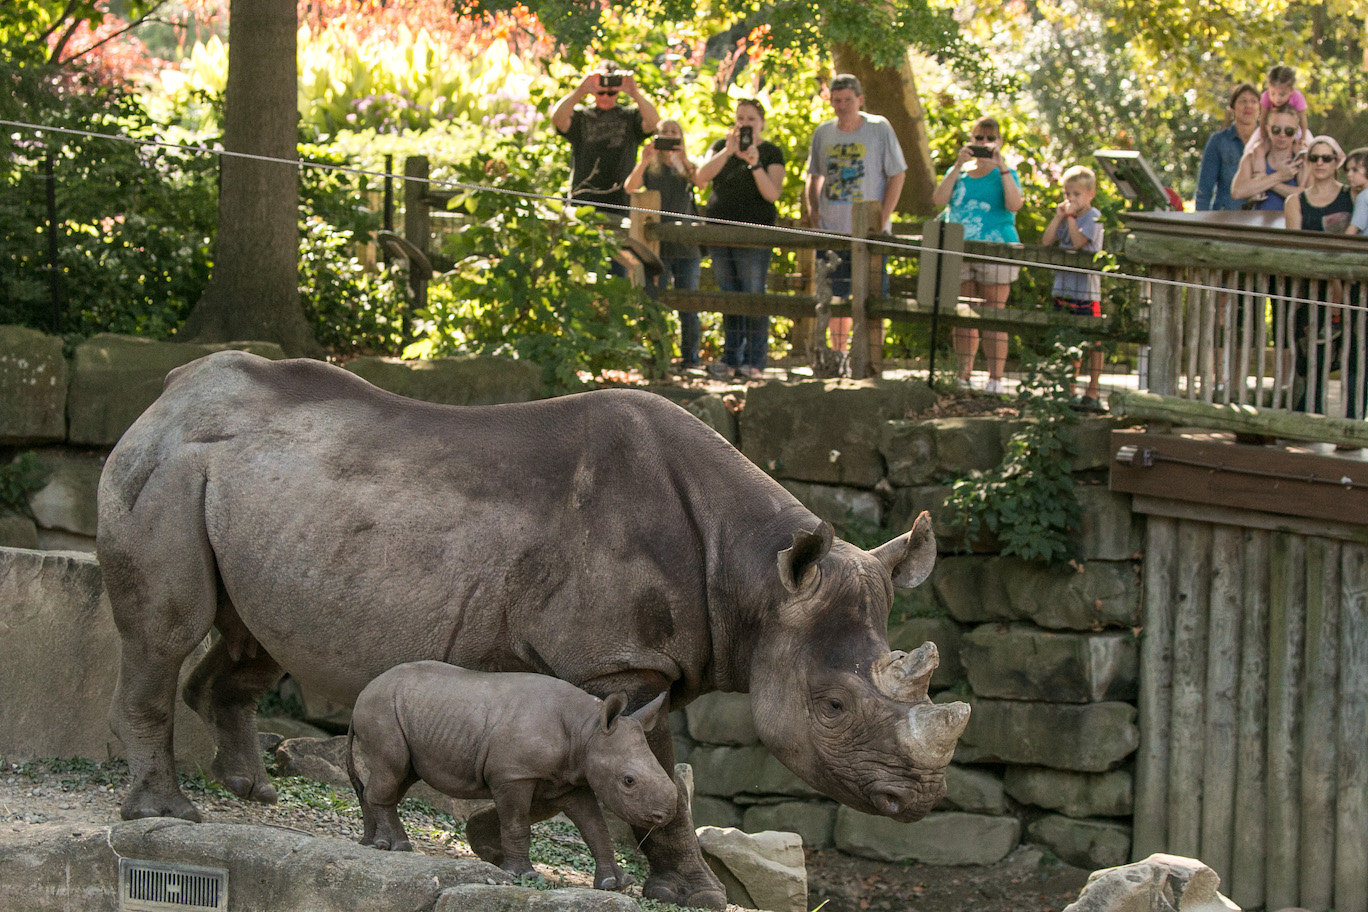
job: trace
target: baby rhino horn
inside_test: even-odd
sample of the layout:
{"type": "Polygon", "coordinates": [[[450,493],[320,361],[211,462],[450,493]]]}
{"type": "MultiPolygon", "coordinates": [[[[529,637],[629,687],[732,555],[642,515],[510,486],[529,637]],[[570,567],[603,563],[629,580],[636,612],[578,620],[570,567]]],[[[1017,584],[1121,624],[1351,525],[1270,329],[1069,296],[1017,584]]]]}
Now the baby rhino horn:
{"type": "Polygon", "coordinates": [[[934,643],[928,641],[911,653],[894,651],[876,661],[871,671],[872,681],[881,692],[901,702],[917,702],[927,697],[931,676],[939,664],[938,650],[934,643]]]}

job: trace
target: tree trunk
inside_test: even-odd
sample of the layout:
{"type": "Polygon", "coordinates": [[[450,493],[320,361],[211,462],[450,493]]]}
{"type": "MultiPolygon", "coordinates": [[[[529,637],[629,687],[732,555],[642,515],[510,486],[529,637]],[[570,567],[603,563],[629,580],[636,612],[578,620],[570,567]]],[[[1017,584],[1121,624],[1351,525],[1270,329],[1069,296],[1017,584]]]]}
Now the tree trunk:
{"type": "MultiPolygon", "coordinates": [[[[320,350],[301,306],[298,289],[298,178],[296,165],[229,155],[222,157],[215,259],[211,283],[191,314],[179,336],[194,341],[273,341],[292,356],[318,355],[320,350]]],[[[229,51],[229,68],[225,102],[224,146],[227,151],[293,162],[297,160],[296,0],[232,0],[229,51]]]]}
{"type": "Polygon", "coordinates": [[[936,183],[933,169],[924,109],[920,102],[910,64],[905,58],[901,68],[877,67],[846,45],[838,44],[833,47],[833,61],[837,72],[853,74],[859,79],[865,96],[865,110],[888,119],[898,137],[908,164],[907,175],[897,211],[920,216],[930,216],[936,211],[931,199],[936,183]]]}

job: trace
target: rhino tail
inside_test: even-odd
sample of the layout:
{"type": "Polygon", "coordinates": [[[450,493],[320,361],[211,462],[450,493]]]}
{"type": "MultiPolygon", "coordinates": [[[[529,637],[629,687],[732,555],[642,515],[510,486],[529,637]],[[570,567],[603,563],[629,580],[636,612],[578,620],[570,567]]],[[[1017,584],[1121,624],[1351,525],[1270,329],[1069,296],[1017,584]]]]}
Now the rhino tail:
{"type": "Polygon", "coordinates": [[[365,788],[357,772],[354,757],[354,723],[349,721],[346,748],[346,770],[348,777],[360,803],[364,801],[365,788]]]}

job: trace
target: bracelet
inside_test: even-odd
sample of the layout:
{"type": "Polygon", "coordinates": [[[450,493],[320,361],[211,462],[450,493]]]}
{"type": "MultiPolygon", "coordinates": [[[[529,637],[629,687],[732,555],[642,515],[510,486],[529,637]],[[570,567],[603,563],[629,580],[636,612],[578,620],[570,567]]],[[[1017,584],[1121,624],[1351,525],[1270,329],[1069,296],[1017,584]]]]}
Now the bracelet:
{"type": "Polygon", "coordinates": [[[749,170],[753,172],[762,169],[762,165],[758,164],[749,166],[749,170]]]}

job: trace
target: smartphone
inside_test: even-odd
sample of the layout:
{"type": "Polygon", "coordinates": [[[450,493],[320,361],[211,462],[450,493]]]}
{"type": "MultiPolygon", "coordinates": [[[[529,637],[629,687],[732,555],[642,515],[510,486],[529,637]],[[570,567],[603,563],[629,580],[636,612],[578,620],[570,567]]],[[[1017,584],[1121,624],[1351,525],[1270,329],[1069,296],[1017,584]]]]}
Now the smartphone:
{"type": "Polygon", "coordinates": [[[1295,153],[1292,159],[1293,163],[1298,163],[1304,160],[1306,156],[1306,150],[1303,149],[1295,153]]]}
{"type": "Polygon", "coordinates": [[[658,137],[654,139],[653,146],[658,151],[673,151],[680,148],[680,137],[658,137]]]}
{"type": "Polygon", "coordinates": [[[600,74],[599,79],[601,87],[610,88],[622,86],[624,73],[620,71],[615,73],[600,74]]]}
{"type": "Polygon", "coordinates": [[[738,145],[739,149],[743,151],[749,149],[753,143],[753,131],[752,127],[747,125],[739,127],[738,145]]]}
{"type": "Polygon", "coordinates": [[[994,155],[994,150],[991,146],[977,145],[969,145],[968,148],[973,156],[979,158],[990,158],[994,155]]]}

